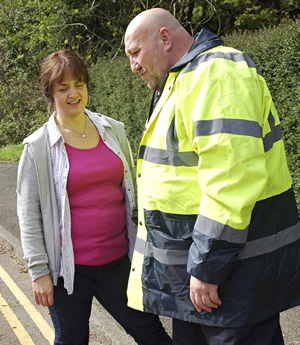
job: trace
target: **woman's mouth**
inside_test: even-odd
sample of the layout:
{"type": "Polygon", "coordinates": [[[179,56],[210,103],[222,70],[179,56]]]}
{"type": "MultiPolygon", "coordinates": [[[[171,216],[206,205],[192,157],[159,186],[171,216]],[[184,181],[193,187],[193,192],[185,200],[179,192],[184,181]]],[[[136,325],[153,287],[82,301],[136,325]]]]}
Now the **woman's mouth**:
{"type": "Polygon", "coordinates": [[[67,103],[71,105],[78,104],[80,101],[80,99],[79,99],[75,101],[70,101],[67,103]]]}

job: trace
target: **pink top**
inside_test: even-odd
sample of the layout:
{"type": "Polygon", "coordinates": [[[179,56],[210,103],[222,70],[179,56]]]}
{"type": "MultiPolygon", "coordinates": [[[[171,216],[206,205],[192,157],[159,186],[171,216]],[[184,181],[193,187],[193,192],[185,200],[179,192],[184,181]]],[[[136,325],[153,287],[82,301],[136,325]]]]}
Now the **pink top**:
{"type": "Polygon", "coordinates": [[[75,260],[75,264],[88,265],[92,266],[105,264],[116,260],[124,255],[128,252],[128,245],[126,225],[125,203],[122,188],[122,182],[124,169],[121,159],[115,154],[105,145],[100,137],[99,143],[96,147],[89,149],[78,149],[66,144],[70,167],[68,178],[67,188],[71,212],[71,233],[75,260]]]}

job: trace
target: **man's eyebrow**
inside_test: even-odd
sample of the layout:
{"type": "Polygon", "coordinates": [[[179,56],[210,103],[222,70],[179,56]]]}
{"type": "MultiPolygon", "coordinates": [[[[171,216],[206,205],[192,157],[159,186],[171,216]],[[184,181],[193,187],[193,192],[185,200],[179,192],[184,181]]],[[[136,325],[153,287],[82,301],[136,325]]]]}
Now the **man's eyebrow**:
{"type": "Polygon", "coordinates": [[[133,48],[132,50],[132,48],[129,48],[125,50],[125,51],[127,55],[132,53],[133,48]]]}

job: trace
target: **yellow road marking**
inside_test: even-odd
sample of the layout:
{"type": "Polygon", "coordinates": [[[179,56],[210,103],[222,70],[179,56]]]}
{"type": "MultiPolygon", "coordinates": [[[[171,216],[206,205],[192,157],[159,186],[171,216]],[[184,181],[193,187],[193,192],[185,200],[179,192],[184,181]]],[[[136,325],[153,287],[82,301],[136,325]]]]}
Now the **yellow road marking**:
{"type": "Polygon", "coordinates": [[[32,339],[23,326],[20,322],[19,320],[0,293],[0,310],[9,324],[12,329],[19,340],[21,345],[34,345],[34,343],[32,339]]]}
{"type": "Polygon", "coordinates": [[[48,340],[49,344],[54,344],[54,332],[39,312],[30,301],[4,269],[0,264],[0,277],[14,295],[19,302],[24,308],[33,321],[39,329],[45,338],[48,340]]]}

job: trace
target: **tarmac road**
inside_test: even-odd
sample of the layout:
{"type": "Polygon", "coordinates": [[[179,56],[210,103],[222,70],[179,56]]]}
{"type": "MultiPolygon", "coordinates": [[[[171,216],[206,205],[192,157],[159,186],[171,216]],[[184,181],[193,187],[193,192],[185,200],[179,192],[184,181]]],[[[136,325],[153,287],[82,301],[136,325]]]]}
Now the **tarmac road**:
{"type": "Polygon", "coordinates": [[[10,232],[11,234],[15,236],[19,239],[20,238],[18,222],[16,208],[16,189],[17,173],[18,163],[10,163],[0,162],[0,225],[10,232]]]}
{"type": "MultiPolygon", "coordinates": [[[[16,211],[16,184],[18,163],[10,163],[0,162],[0,242],[5,243],[13,249],[16,255],[21,259],[22,253],[20,246],[20,238],[19,229],[16,211]]],[[[92,316],[94,321],[93,326],[99,341],[101,340],[106,345],[133,345],[134,341],[127,335],[101,307],[97,303],[92,316]]],[[[297,307],[281,313],[281,324],[285,340],[285,345],[300,345],[300,307],[297,307]]],[[[170,320],[167,318],[162,318],[165,327],[170,331],[170,320]]]]}

